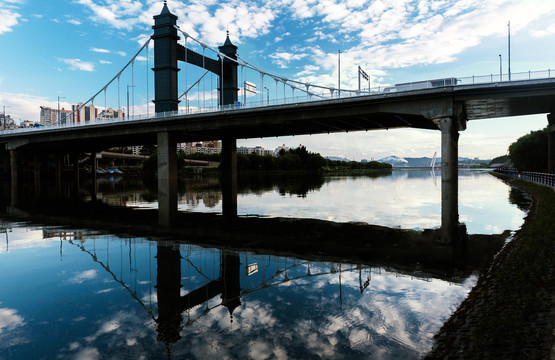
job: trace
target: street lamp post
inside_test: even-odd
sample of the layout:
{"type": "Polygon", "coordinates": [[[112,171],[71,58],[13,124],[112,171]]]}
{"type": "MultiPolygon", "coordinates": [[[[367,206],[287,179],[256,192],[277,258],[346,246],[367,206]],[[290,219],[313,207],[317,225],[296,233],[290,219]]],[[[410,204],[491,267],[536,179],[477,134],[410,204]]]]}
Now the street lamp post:
{"type": "Polygon", "coordinates": [[[264,88],[266,90],[267,96],[267,105],[269,105],[269,90],[265,85],[264,88]]]}
{"type": "Polygon", "coordinates": [[[341,70],[341,63],[340,58],[341,50],[338,50],[338,98],[340,98],[340,92],[341,86],[340,88],[341,81],[341,75],[340,77],[341,70]]]}
{"type": "Polygon", "coordinates": [[[500,74],[500,81],[504,81],[502,79],[502,56],[503,55],[499,54],[500,74]]]}
{"type": "MultiPolygon", "coordinates": [[[[60,99],[66,98],[67,97],[59,96],[58,97],[58,102],[57,100],[58,108],[57,115],[58,119],[57,120],[61,123],[62,123],[61,118],[60,109],[60,99]]],[[[64,124],[65,124],[65,120],[63,123],[64,124]]]]}
{"type": "Polygon", "coordinates": [[[508,78],[510,82],[511,80],[511,61],[510,54],[511,56],[510,41],[510,20],[508,23],[508,78]]]}

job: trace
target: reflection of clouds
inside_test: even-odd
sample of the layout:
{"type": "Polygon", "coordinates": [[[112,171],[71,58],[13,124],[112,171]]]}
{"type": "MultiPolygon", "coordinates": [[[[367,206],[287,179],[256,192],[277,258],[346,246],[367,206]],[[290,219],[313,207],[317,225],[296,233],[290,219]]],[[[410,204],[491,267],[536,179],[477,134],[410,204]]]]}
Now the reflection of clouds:
{"type": "Polygon", "coordinates": [[[80,339],[80,341],[73,341],[59,351],[58,358],[86,359],[117,358],[130,358],[137,359],[152,358],[144,355],[149,353],[158,354],[154,357],[158,357],[166,352],[158,346],[156,340],[155,323],[150,318],[146,317],[144,312],[124,311],[118,311],[105,316],[101,316],[91,327],[93,333],[80,339]]]}
{"type": "MultiPolygon", "coordinates": [[[[35,248],[46,248],[50,247],[55,246],[53,242],[48,241],[44,241],[42,229],[38,230],[31,229],[26,227],[13,227],[6,235],[9,240],[7,246],[0,247],[0,254],[19,250],[35,248]]],[[[14,226],[19,226],[18,224],[14,224],[14,226]]],[[[3,234],[1,239],[2,241],[4,235],[3,234]]]]}
{"type": "MultiPolygon", "coordinates": [[[[272,216],[295,217],[303,218],[307,217],[339,222],[358,221],[379,225],[412,229],[437,228],[441,223],[441,186],[437,186],[428,171],[394,171],[392,176],[372,179],[362,177],[344,178],[328,178],[321,190],[310,192],[306,198],[282,196],[277,192],[265,192],[258,196],[243,196],[238,204],[238,213],[243,214],[262,214],[272,216]]],[[[461,172],[459,176],[459,207],[460,219],[467,224],[469,233],[489,233],[482,222],[486,221],[501,229],[517,228],[523,223],[510,221],[514,217],[521,218],[525,215],[514,206],[508,206],[508,186],[484,172],[468,174],[461,172]]]]}
{"type": "Polygon", "coordinates": [[[17,310],[8,308],[0,308],[0,349],[8,349],[13,346],[24,344],[30,342],[24,331],[24,327],[26,324],[23,317],[17,314],[17,310]]]}
{"type": "Polygon", "coordinates": [[[83,349],[76,353],[73,357],[74,360],[91,360],[100,359],[100,353],[98,349],[92,347],[88,347],[83,349]]]}
{"type": "Polygon", "coordinates": [[[112,292],[112,291],[116,289],[112,288],[109,288],[107,289],[99,290],[94,293],[99,294],[100,294],[112,292]]]}
{"type": "Polygon", "coordinates": [[[24,318],[17,314],[17,310],[6,308],[0,308],[0,334],[4,332],[10,331],[17,327],[24,325],[24,318]]]}
{"type": "Polygon", "coordinates": [[[69,279],[68,278],[68,282],[75,284],[81,284],[85,281],[87,280],[91,280],[97,277],[97,270],[86,270],[84,271],[75,273],[75,275],[69,279]]]}

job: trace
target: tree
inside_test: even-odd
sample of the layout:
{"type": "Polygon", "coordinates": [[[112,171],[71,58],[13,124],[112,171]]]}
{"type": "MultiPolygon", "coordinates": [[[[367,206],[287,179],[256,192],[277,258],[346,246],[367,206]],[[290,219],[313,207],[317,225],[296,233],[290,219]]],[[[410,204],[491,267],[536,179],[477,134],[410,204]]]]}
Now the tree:
{"type": "Polygon", "coordinates": [[[546,171],[548,166],[548,130],[547,127],[542,130],[533,131],[528,134],[521,137],[509,146],[509,155],[514,166],[520,171],[546,171]]]}

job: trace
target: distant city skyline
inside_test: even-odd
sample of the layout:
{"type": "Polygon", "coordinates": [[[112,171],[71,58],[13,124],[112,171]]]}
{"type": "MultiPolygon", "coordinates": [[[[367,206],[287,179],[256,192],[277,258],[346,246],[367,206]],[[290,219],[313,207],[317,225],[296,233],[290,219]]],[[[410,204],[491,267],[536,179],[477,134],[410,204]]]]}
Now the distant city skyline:
{"type": "MultiPolygon", "coordinates": [[[[168,0],[168,8],[179,17],[178,24],[182,30],[212,46],[222,45],[227,30],[241,57],[258,67],[274,74],[326,86],[338,86],[338,51],[341,51],[341,88],[358,89],[358,66],[369,75],[372,87],[429,79],[494,74],[508,70],[508,21],[511,21],[511,69],[513,73],[555,68],[555,26],[551,20],[555,14],[555,2],[540,0],[500,0],[495,2],[472,0],[421,1],[397,0],[331,0],[215,1],[186,1],[168,0]]],[[[6,113],[18,122],[25,120],[39,121],[40,106],[59,108],[70,109],[72,104],[86,101],[122,68],[152,32],[153,16],[160,13],[164,1],[141,0],[114,2],[88,0],[35,2],[27,0],[0,0],[0,42],[4,51],[0,61],[0,112],[6,105],[6,113]]],[[[389,129],[391,130],[247,140],[239,139],[238,146],[255,146],[272,147],[283,144],[293,147],[302,143],[312,152],[358,160],[395,155],[405,157],[430,157],[440,150],[440,132],[414,129],[389,129]]],[[[459,156],[485,159],[506,154],[508,145],[519,137],[548,125],[545,114],[517,118],[471,121],[460,136],[459,156]]],[[[137,93],[129,113],[145,113],[147,96],[137,93]]],[[[141,57],[137,62],[137,69],[147,68],[147,58],[141,57]]],[[[122,79],[122,87],[132,85],[128,79],[122,79]]],[[[274,96],[275,89],[269,85],[270,96],[274,96]]]]}

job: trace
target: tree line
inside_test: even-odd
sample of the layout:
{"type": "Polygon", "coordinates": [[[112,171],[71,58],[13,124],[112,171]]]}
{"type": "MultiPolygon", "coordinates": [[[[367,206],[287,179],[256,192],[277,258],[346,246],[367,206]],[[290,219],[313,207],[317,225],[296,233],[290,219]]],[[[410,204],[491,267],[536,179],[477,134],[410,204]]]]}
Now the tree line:
{"type": "Polygon", "coordinates": [[[541,130],[531,131],[530,133],[519,138],[509,146],[508,150],[510,159],[514,167],[520,171],[546,172],[548,168],[548,129],[547,127],[541,130]]]}
{"type": "MultiPolygon", "coordinates": [[[[352,161],[350,162],[326,159],[318,153],[313,153],[308,151],[304,145],[290,150],[281,149],[277,157],[270,155],[260,155],[253,153],[247,155],[243,154],[237,154],[237,169],[239,172],[244,171],[305,171],[314,172],[326,169],[338,170],[391,169],[391,164],[373,161],[364,163],[352,161]]],[[[179,150],[177,157],[178,169],[185,167],[185,159],[201,160],[208,161],[221,162],[222,157],[221,154],[186,154],[179,150]]],[[[155,172],[157,169],[157,155],[155,149],[149,149],[150,158],[144,163],[144,170],[147,172],[155,172]]]]}

